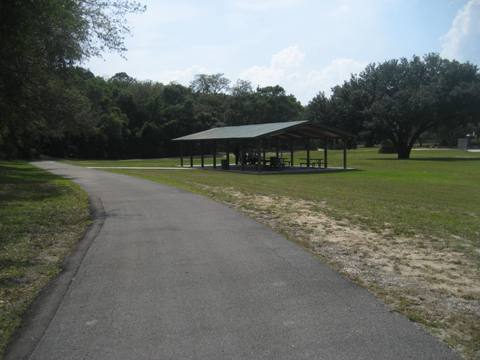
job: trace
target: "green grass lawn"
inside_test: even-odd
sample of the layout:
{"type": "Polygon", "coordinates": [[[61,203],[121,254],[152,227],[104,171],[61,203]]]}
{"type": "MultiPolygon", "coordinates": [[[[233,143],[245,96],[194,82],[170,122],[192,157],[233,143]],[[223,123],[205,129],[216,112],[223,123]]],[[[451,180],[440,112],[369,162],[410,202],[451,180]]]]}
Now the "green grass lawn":
{"type": "MultiPolygon", "coordinates": [[[[254,175],[208,171],[195,171],[185,172],[161,170],[114,170],[183,188],[192,191],[206,193],[202,185],[236,188],[243,192],[270,195],[281,195],[309,200],[326,202],[331,215],[337,218],[343,217],[374,229],[382,228],[388,223],[395,233],[409,235],[420,233],[454,241],[458,249],[475,256],[480,256],[476,249],[480,248],[480,153],[471,153],[453,150],[413,151],[411,160],[397,160],[395,155],[378,154],[377,149],[357,149],[349,152],[349,166],[356,167],[356,171],[321,174],[254,175]],[[455,237],[461,237],[463,241],[457,241],[455,237]]],[[[178,165],[178,159],[161,159],[106,161],[71,161],[70,163],[86,166],[173,166],[178,165]]],[[[329,151],[329,166],[341,166],[341,151],[329,151]]],[[[311,157],[323,157],[321,152],[315,153],[311,157]]],[[[298,152],[297,159],[306,155],[298,152]]]]}
{"type": "Polygon", "coordinates": [[[83,233],[89,221],[88,200],[87,196],[78,186],[67,180],[44,171],[24,162],[0,162],[0,358],[3,353],[12,334],[21,322],[22,316],[42,288],[47,284],[49,280],[60,272],[63,259],[72,249],[83,233]]]}

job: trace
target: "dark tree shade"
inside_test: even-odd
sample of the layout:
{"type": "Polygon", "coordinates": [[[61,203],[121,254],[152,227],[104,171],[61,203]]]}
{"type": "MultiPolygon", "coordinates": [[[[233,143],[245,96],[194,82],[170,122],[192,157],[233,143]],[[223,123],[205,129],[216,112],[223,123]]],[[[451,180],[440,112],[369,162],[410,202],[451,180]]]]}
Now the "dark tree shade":
{"type": "Polygon", "coordinates": [[[63,127],[70,126],[83,118],[87,122],[89,109],[88,100],[82,95],[71,81],[71,69],[75,63],[98,54],[107,49],[121,52],[125,50],[123,43],[124,37],[128,31],[124,19],[128,12],[142,11],[142,6],[133,1],[123,0],[104,1],[96,0],[38,0],[34,1],[0,1],[0,40],[2,51],[0,59],[0,156],[7,157],[21,156],[26,157],[37,154],[41,149],[37,147],[50,138],[62,136],[63,127]]]}

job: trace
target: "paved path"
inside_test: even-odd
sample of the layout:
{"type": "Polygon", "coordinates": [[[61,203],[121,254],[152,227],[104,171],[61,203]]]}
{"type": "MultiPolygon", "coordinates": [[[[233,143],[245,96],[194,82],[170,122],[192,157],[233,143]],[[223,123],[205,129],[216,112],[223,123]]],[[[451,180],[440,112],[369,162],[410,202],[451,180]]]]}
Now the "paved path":
{"type": "Polygon", "coordinates": [[[103,226],[89,248],[75,276],[30,358],[35,359],[135,359],[437,359],[458,359],[452,351],[402,316],[388,311],[386,307],[365,290],[344,279],[299,246],[235,211],[200,196],[132,177],[51,162],[39,162],[38,166],[72,178],[86,189],[92,196],[100,198],[106,213],[103,226]]]}
{"type": "Polygon", "coordinates": [[[86,168],[91,169],[111,169],[142,170],[192,170],[197,168],[191,167],[170,167],[142,166],[92,166],[86,168]]]}

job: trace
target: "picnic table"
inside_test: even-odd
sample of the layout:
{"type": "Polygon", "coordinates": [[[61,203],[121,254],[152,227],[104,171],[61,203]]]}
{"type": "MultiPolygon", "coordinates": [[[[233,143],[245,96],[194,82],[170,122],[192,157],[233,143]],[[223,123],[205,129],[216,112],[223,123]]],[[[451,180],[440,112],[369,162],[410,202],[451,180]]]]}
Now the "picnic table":
{"type": "MultiPolygon", "coordinates": [[[[319,168],[321,168],[322,164],[323,158],[311,158],[309,159],[310,163],[309,165],[312,167],[315,167],[315,165],[319,168]]],[[[308,166],[308,159],[306,158],[300,158],[301,162],[300,161],[300,166],[304,165],[307,166],[308,166]]]]}
{"type": "Polygon", "coordinates": [[[278,169],[280,168],[284,168],[286,163],[290,163],[289,161],[279,157],[270,157],[270,159],[262,159],[261,162],[264,168],[268,167],[278,169]]]}
{"type": "Polygon", "coordinates": [[[284,166],[289,165],[287,166],[291,166],[291,160],[287,158],[280,158],[282,163],[283,163],[284,166]]]}

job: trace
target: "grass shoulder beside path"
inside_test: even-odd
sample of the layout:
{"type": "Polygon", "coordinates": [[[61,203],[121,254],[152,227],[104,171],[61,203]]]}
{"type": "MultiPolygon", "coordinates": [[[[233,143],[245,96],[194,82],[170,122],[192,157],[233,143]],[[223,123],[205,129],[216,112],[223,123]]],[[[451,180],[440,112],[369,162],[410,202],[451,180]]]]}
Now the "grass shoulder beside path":
{"type": "Polygon", "coordinates": [[[4,352],[11,336],[22,320],[22,316],[44,286],[60,272],[64,258],[69,254],[83,234],[90,220],[87,195],[75,183],[37,168],[25,162],[0,162],[0,358],[4,352]]]}
{"type": "MultiPolygon", "coordinates": [[[[413,151],[411,160],[397,160],[394,155],[378,154],[376,149],[360,149],[349,152],[349,164],[358,171],[317,174],[256,175],[211,171],[139,170],[116,170],[112,171],[140,177],[203,194],[233,206],[301,243],[347,276],[368,288],[398,311],[425,326],[428,330],[448,343],[469,359],[480,359],[480,154],[453,150],[413,151]]],[[[144,162],[138,160],[107,162],[111,166],[172,166],[179,162],[175,159],[151,159],[144,162]]],[[[339,166],[341,162],[341,152],[330,151],[328,165],[339,166]]],[[[86,166],[107,166],[105,161],[71,162],[86,166]]],[[[319,151],[311,157],[323,157],[319,151]]],[[[303,153],[297,153],[298,158],[305,157],[303,153]]]]}

